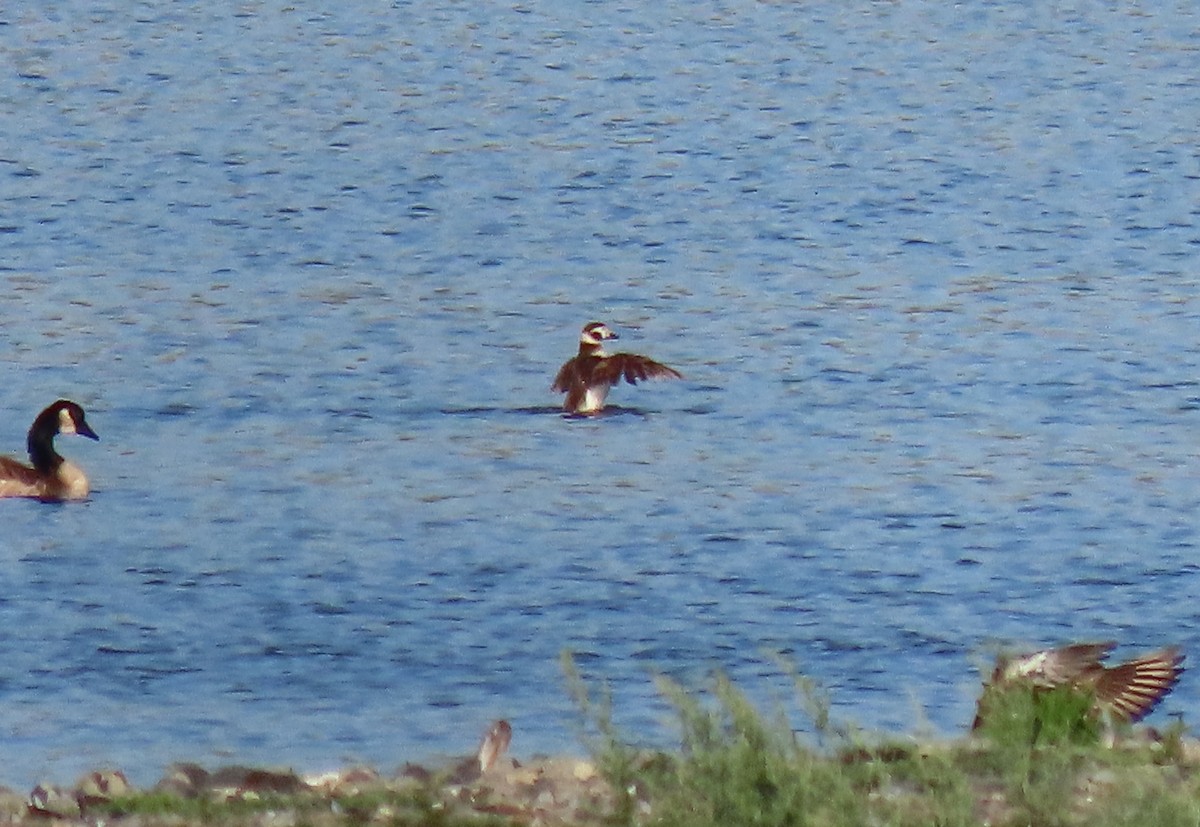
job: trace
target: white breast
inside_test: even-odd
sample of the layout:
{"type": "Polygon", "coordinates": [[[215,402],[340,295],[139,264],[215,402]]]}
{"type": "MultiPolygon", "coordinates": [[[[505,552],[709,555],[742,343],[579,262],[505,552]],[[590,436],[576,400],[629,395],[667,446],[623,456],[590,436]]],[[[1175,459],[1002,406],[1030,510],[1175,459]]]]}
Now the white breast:
{"type": "Polygon", "coordinates": [[[578,413],[593,413],[602,409],[604,405],[610,386],[606,384],[590,387],[586,390],[583,399],[577,409],[578,413]]]}

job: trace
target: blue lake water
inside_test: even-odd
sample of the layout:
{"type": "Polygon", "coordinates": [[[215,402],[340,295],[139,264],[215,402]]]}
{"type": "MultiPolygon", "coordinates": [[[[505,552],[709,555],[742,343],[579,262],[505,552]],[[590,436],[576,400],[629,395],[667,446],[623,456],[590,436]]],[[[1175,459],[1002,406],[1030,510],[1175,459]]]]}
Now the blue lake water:
{"type": "MultiPolygon", "coordinates": [[[[835,716],[875,730],[953,734],[969,725],[980,674],[996,646],[1116,638],[1122,655],[1175,642],[1200,658],[1196,603],[1200,517],[1200,227],[1200,16],[1193,4],[701,2],[375,2],[104,5],[67,0],[0,10],[0,451],[19,455],[31,417],[59,395],[81,402],[102,442],[61,438],[60,450],[90,472],[95,495],[83,505],[0,502],[0,781],[23,784],[111,763],[148,783],[172,760],[249,761],[318,769],[358,760],[382,766],[471,750],[492,718],[511,719],[515,755],[579,750],[558,656],[569,649],[589,680],[610,686],[619,723],[641,738],[672,737],[651,677],[662,672],[699,687],[718,668],[767,704],[791,691],[774,652],[830,690],[835,716]],[[625,346],[681,369],[686,381],[615,389],[611,416],[565,420],[548,385],[590,319],[609,321],[625,346]]],[[[1155,718],[1195,721],[1200,686],[1189,673],[1155,718]]]]}

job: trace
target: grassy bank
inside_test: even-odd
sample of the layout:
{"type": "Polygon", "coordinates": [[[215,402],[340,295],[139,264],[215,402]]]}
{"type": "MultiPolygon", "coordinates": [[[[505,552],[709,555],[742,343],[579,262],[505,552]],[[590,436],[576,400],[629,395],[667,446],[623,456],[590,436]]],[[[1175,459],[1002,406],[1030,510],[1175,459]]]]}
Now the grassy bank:
{"type": "Polygon", "coordinates": [[[697,827],[724,825],[1026,825],[1110,827],[1121,825],[1200,825],[1200,749],[1179,724],[1164,734],[1127,727],[1112,731],[1091,713],[1092,697],[1066,687],[1049,692],[1017,687],[991,698],[988,715],[978,733],[953,742],[925,743],[867,736],[831,720],[829,699],[807,679],[795,675],[797,707],[810,718],[815,744],[798,739],[784,716],[766,717],[728,679],[717,675],[707,693],[690,693],[671,681],[660,680],[660,689],[675,711],[681,736],[680,751],[650,760],[623,744],[603,703],[596,703],[568,661],[567,675],[577,702],[601,735],[592,748],[616,788],[630,793],[615,814],[617,823],[697,827]]]}
{"type": "Polygon", "coordinates": [[[995,701],[979,735],[951,742],[918,743],[906,738],[872,738],[830,720],[828,699],[809,680],[796,676],[796,707],[811,721],[812,738],[797,737],[783,714],[764,715],[728,680],[718,675],[703,692],[690,692],[668,680],[658,682],[675,713],[681,743],[675,751],[649,751],[635,746],[614,727],[606,697],[587,685],[566,658],[567,685],[586,726],[589,759],[551,758],[517,762],[506,758],[484,773],[473,759],[433,770],[411,766],[388,778],[362,767],[316,779],[302,779],[287,771],[233,769],[209,774],[200,768],[176,767],[154,790],[138,791],[93,779],[91,792],[41,790],[47,806],[39,811],[15,794],[0,804],[0,815],[13,824],[50,816],[61,822],[288,827],[307,825],[478,825],[485,824],[710,826],[839,825],[1085,825],[1089,827],[1200,825],[1200,751],[1179,725],[1161,736],[1144,729],[1117,733],[1117,746],[1105,746],[1104,727],[1088,713],[1091,698],[1068,691],[1045,693],[1014,691],[995,701]],[[52,794],[62,794],[62,809],[54,811],[52,794]]]}

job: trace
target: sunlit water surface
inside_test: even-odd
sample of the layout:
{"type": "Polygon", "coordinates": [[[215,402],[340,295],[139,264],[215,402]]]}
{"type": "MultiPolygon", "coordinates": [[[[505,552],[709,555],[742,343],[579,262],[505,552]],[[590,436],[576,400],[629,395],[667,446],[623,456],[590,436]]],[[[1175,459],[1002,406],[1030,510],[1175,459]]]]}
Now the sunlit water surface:
{"type": "MultiPolygon", "coordinates": [[[[619,723],[634,737],[670,742],[669,716],[652,683],[662,673],[699,687],[718,668],[767,705],[790,697],[786,661],[830,691],[836,718],[886,732],[955,734],[969,723],[980,674],[996,646],[1116,638],[1123,654],[1175,642],[1200,658],[1196,596],[1200,496],[1197,215],[1200,198],[1200,18],[1191,2],[1141,7],[1019,3],[369,2],[327,4],[46,3],[0,11],[0,298],[3,302],[0,448],[19,455],[32,415],[59,395],[82,402],[102,442],[60,438],[60,448],[94,478],[88,504],[0,503],[0,780],[20,784],[112,763],[147,783],[172,760],[269,762],[310,770],[360,760],[381,766],[470,751],[493,717],[513,721],[515,754],[581,749],[558,658],[568,650],[593,687],[610,686],[619,723]],[[678,367],[687,379],[614,390],[610,416],[564,419],[548,384],[587,320],[610,321],[626,347],[678,367]]],[[[1188,675],[1163,708],[1195,721],[1199,685],[1188,675]]]]}

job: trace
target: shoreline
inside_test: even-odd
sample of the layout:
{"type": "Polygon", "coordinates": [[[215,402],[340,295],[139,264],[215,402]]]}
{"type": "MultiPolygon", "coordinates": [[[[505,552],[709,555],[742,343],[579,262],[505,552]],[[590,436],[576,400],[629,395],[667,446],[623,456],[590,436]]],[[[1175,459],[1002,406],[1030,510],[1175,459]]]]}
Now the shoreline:
{"type": "MultiPolygon", "coordinates": [[[[563,754],[519,759],[505,753],[507,745],[490,739],[492,729],[476,754],[434,763],[408,763],[389,773],[361,764],[333,770],[304,772],[292,768],[233,764],[210,769],[190,761],[171,764],[154,784],[138,788],[117,768],[95,769],[68,786],[42,782],[27,793],[8,787],[0,788],[0,824],[46,823],[94,825],[105,821],[152,827],[187,827],[216,823],[240,827],[293,827],[300,824],[332,827],[368,823],[415,825],[434,821],[444,825],[510,823],[591,827],[612,823],[639,824],[662,817],[662,807],[681,807],[663,781],[690,759],[687,752],[627,751],[594,759],[563,754]]],[[[942,740],[882,736],[878,742],[845,743],[833,752],[798,746],[787,761],[800,757],[799,772],[839,773],[861,799],[860,806],[921,813],[947,803],[941,798],[949,777],[962,795],[955,805],[968,824],[1008,823],[1009,817],[1033,806],[1022,798],[1027,780],[1013,785],[1005,764],[1013,759],[1012,747],[971,736],[942,740]]],[[[1083,814],[1123,794],[1131,784],[1191,788],[1200,778],[1200,739],[1161,734],[1147,726],[1128,733],[1115,747],[1021,746],[1016,753],[1044,762],[1069,783],[1053,781],[1059,803],[1083,814]]],[[[733,788],[744,781],[723,781],[733,788]]]]}
{"type": "Polygon", "coordinates": [[[343,803],[360,799],[378,800],[374,817],[388,819],[405,801],[425,802],[435,811],[517,818],[534,814],[546,824],[587,824],[616,805],[614,791],[592,759],[568,755],[536,756],[524,762],[507,755],[485,755],[482,744],[480,754],[434,763],[406,763],[390,773],[365,765],[351,765],[335,770],[303,772],[283,765],[267,766],[231,764],[210,769],[192,761],[170,764],[159,779],[149,786],[134,785],[120,768],[99,768],[84,773],[71,785],[42,781],[26,793],[9,786],[0,786],[0,825],[50,819],[57,823],[96,823],[95,813],[122,813],[127,802],[143,800],[174,802],[182,812],[228,807],[230,814],[255,812],[265,807],[268,811],[318,812],[334,818],[344,809],[343,803]]]}

